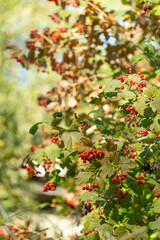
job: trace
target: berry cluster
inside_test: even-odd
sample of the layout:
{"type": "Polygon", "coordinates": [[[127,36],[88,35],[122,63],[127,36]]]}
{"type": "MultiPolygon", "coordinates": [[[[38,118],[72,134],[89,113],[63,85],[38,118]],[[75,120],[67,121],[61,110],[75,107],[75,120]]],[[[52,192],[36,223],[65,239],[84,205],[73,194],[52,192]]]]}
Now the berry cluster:
{"type": "Polygon", "coordinates": [[[158,199],[160,197],[160,193],[157,193],[156,196],[158,199]]]}
{"type": "MultiPolygon", "coordinates": [[[[112,178],[113,183],[114,181],[118,183],[119,185],[121,182],[122,181],[128,176],[128,173],[126,173],[122,172],[122,173],[119,174],[119,173],[115,176],[112,178]]],[[[118,170],[121,170],[121,167],[118,167],[118,170]]],[[[118,172],[115,170],[114,173],[115,174],[118,172]]]]}
{"type": "Polygon", "coordinates": [[[38,146],[34,145],[30,146],[30,149],[34,152],[37,148],[38,150],[38,146]]]}
{"type": "Polygon", "coordinates": [[[43,159],[42,158],[43,163],[42,167],[43,167],[45,171],[49,170],[51,166],[52,163],[50,162],[50,158],[46,157],[48,156],[42,155],[43,159]]]}
{"type": "Polygon", "coordinates": [[[62,143],[61,141],[57,140],[57,137],[55,136],[53,136],[51,140],[51,142],[56,143],[59,145],[63,144],[62,143]]]}
{"type": "Polygon", "coordinates": [[[129,155],[133,158],[131,159],[134,159],[136,155],[132,152],[136,152],[136,150],[131,148],[129,150],[129,148],[126,144],[125,149],[127,150],[124,151],[124,155],[129,155]]]}
{"type": "Polygon", "coordinates": [[[78,5],[73,3],[72,1],[67,1],[64,3],[68,6],[72,5],[73,7],[78,8],[78,5]]]}
{"type": "Polygon", "coordinates": [[[36,38],[36,41],[38,41],[42,38],[41,37],[38,33],[38,29],[31,29],[30,32],[31,37],[36,38]]]}
{"type": "Polygon", "coordinates": [[[87,185],[82,187],[82,190],[86,190],[93,191],[97,186],[98,188],[98,184],[97,183],[93,183],[89,185],[88,183],[87,185]]]}
{"type": "MultiPolygon", "coordinates": [[[[130,111],[130,113],[129,113],[132,117],[134,119],[136,117],[134,116],[138,114],[138,112],[134,110],[136,109],[132,106],[129,107],[128,108],[127,106],[126,111],[130,111]]],[[[126,121],[130,121],[130,117],[129,116],[126,120],[126,121]]]]}
{"type": "Polygon", "coordinates": [[[138,135],[136,134],[147,136],[148,132],[150,129],[148,128],[142,131],[140,129],[138,132],[134,132],[134,135],[138,135]]]}
{"type": "MultiPolygon", "coordinates": [[[[143,87],[147,86],[146,85],[146,83],[140,82],[140,83],[136,85],[139,87],[139,91],[143,91],[143,87]]],[[[126,79],[126,77],[120,76],[119,75],[118,80],[120,80],[122,84],[126,79]]],[[[141,72],[138,72],[139,77],[143,79],[144,75],[145,74],[141,74],[141,72]]],[[[133,81],[131,79],[129,82],[131,85],[135,85],[137,83],[133,81]]],[[[126,69],[129,69],[129,73],[132,74],[132,68],[126,67],[126,69]]],[[[124,86],[122,86],[121,88],[123,91],[124,87],[124,86]]]]}
{"type": "Polygon", "coordinates": [[[92,150],[90,150],[84,153],[79,154],[79,159],[80,157],[83,161],[83,163],[86,163],[86,161],[91,161],[95,159],[96,158],[101,157],[105,154],[104,153],[103,151],[100,151],[96,149],[92,150]]]}
{"type": "Polygon", "coordinates": [[[49,0],[47,1],[54,2],[58,2],[58,0],[49,0]]]}
{"type": "Polygon", "coordinates": [[[42,48],[39,46],[35,46],[35,43],[29,43],[28,42],[27,47],[34,50],[36,49],[40,50],[42,48]]]}
{"type": "Polygon", "coordinates": [[[56,189],[56,185],[52,183],[48,183],[50,182],[46,183],[43,187],[43,192],[51,191],[55,191],[56,189]]]}
{"type": "Polygon", "coordinates": [[[129,192],[128,191],[124,191],[123,193],[122,188],[122,186],[117,187],[117,185],[114,190],[114,192],[115,196],[114,194],[115,202],[119,201],[117,200],[119,199],[117,198],[122,199],[128,196],[129,192]]]}
{"type": "MultiPolygon", "coordinates": [[[[148,5],[150,6],[144,5],[143,5],[143,9],[141,13],[143,15],[147,15],[145,14],[150,15],[150,10],[152,10],[152,6],[148,5]]],[[[140,3],[142,4],[144,4],[144,2],[140,3]]]]}
{"type": "Polygon", "coordinates": [[[76,25],[78,28],[79,29],[75,32],[80,33],[84,32],[83,24],[82,21],[79,21],[76,25]]]}
{"type": "Polygon", "coordinates": [[[61,21],[54,16],[50,15],[48,16],[55,22],[59,24],[60,22],[61,21]]]}
{"type": "Polygon", "coordinates": [[[24,63],[23,59],[16,56],[17,55],[12,54],[11,57],[11,59],[16,59],[17,61],[18,62],[22,64],[24,63]]]}

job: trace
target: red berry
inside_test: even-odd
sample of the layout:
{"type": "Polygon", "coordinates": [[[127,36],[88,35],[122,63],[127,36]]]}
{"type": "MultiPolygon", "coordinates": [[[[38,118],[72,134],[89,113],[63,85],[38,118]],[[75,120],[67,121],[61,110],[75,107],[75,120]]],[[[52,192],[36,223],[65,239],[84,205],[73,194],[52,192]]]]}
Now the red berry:
{"type": "Polygon", "coordinates": [[[124,87],[124,86],[122,86],[121,88],[123,91],[124,87]]]}
{"type": "Polygon", "coordinates": [[[143,15],[147,14],[145,13],[147,12],[143,10],[141,13],[143,15]]]}
{"type": "Polygon", "coordinates": [[[117,168],[119,169],[120,170],[121,170],[121,166],[117,168]]]}
{"type": "Polygon", "coordinates": [[[102,86],[99,86],[99,89],[102,89],[102,86]]]}
{"type": "Polygon", "coordinates": [[[160,23],[160,18],[158,21],[159,25],[160,23]]]}

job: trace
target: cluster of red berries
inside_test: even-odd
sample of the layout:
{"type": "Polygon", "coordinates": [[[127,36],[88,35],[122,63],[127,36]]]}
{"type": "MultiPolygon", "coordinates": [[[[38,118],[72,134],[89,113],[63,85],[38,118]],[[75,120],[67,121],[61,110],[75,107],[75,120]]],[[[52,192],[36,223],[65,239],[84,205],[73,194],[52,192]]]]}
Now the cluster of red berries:
{"type": "Polygon", "coordinates": [[[116,186],[114,190],[114,192],[115,196],[114,194],[115,202],[117,202],[119,197],[119,199],[122,199],[128,196],[129,192],[127,191],[123,192],[122,190],[122,186],[119,186],[119,188],[116,186]]]}
{"type": "Polygon", "coordinates": [[[86,163],[86,161],[91,161],[95,159],[96,158],[101,157],[105,154],[104,153],[103,151],[100,151],[96,149],[92,150],[90,150],[84,153],[79,154],[79,159],[80,157],[83,161],[83,163],[86,163]]]}
{"type": "Polygon", "coordinates": [[[22,164],[21,163],[20,168],[25,169],[28,171],[30,177],[31,176],[37,176],[35,175],[41,173],[32,167],[33,166],[28,165],[28,167],[22,164]]]}
{"type": "Polygon", "coordinates": [[[147,182],[143,180],[138,180],[139,179],[144,177],[144,173],[139,173],[141,174],[137,176],[134,178],[139,181],[136,182],[140,185],[145,184],[147,182]]]}
{"type": "MultiPolygon", "coordinates": [[[[112,178],[113,183],[114,181],[118,183],[119,185],[121,182],[122,181],[128,176],[128,173],[127,173],[121,172],[123,173],[118,174],[112,178]]],[[[118,170],[121,170],[121,167],[118,167],[118,170]]],[[[115,174],[118,172],[115,170],[114,173],[115,174]]]]}
{"type": "MultiPolygon", "coordinates": [[[[93,205],[91,208],[90,203],[88,203],[87,202],[86,207],[90,209],[90,211],[93,211],[94,209],[93,205]]],[[[98,204],[97,205],[96,203],[95,208],[98,208],[98,204]]]]}
{"type": "Polygon", "coordinates": [[[92,183],[91,185],[90,183],[90,187],[88,183],[87,185],[82,187],[82,190],[86,190],[93,191],[97,186],[98,188],[98,184],[96,183],[92,183]]]}
{"type": "Polygon", "coordinates": [[[148,188],[152,191],[154,188],[154,187],[149,186],[148,188]]]}
{"type": "Polygon", "coordinates": [[[128,71],[129,69],[129,73],[132,74],[132,68],[129,68],[127,65],[126,68],[128,71]]]}
{"type": "Polygon", "coordinates": [[[134,135],[138,135],[136,134],[147,136],[148,132],[150,129],[148,128],[142,131],[140,129],[138,132],[134,132],[134,135]],[[149,129],[149,130],[148,131],[148,129],[149,129]]]}
{"type": "Polygon", "coordinates": [[[160,193],[157,193],[156,196],[158,199],[160,197],[160,193]]]}
{"type": "Polygon", "coordinates": [[[38,29],[31,29],[30,32],[31,36],[35,38],[36,38],[37,42],[38,41],[42,38],[41,37],[38,33],[38,29]]]}
{"type": "MultiPolygon", "coordinates": [[[[83,122],[80,127],[81,130],[83,130],[85,126],[85,124],[83,122]]],[[[89,128],[92,126],[89,124],[86,126],[89,128]]]]}
{"type": "Polygon", "coordinates": [[[52,18],[51,19],[55,22],[59,24],[60,22],[61,21],[54,16],[50,15],[48,16],[52,18]]]}
{"type": "Polygon", "coordinates": [[[28,48],[35,50],[36,49],[40,50],[42,48],[39,46],[35,46],[35,43],[31,43],[27,44],[28,48]]]}
{"type": "Polygon", "coordinates": [[[80,33],[84,32],[83,24],[84,25],[82,22],[83,21],[79,21],[76,25],[78,28],[79,29],[75,32],[80,33]]]}
{"type": "Polygon", "coordinates": [[[30,146],[30,149],[34,152],[37,148],[38,150],[38,146],[34,145],[30,146]]]}
{"type": "MultiPolygon", "coordinates": [[[[149,11],[153,9],[152,8],[151,6],[143,5],[143,9],[141,13],[142,15],[146,15],[146,14],[150,15],[149,11]]],[[[144,4],[144,2],[140,3],[143,4],[144,4]]]]}
{"type": "Polygon", "coordinates": [[[59,145],[63,144],[62,143],[59,139],[58,141],[56,136],[53,136],[51,140],[51,142],[56,143],[59,145]]]}
{"type": "Polygon", "coordinates": [[[73,7],[78,8],[78,5],[73,3],[72,1],[67,1],[64,3],[68,6],[72,5],[73,7]]]}
{"type": "MultiPolygon", "coordinates": [[[[60,33],[64,33],[68,31],[67,30],[66,28],[62,28],[58,29],[53,33],[51,38],[52,40],[56,40],[60,37],[60,33]]],[[[61,74],[62,73],[60,69],[57,69],[57,72],[59,70],[58,74],[59,72],[61,74]]]]}
{"type": "MultiPolygon", "coordinates": [[[[130,111],[130,113],[128,114],[132,115],[133,120],[135,117],[135,115],[139,114],[138,113],[138,112],[134,110],[136,109],[132,106],[129,107],[128,108],[127,106],[126,111],[130,111]]],[[[130,121],[130,118],[127,118],[126,121],[130,121]]]]}
{"type": "Polygon", "coordinates": [[[42,158],[43,163],[42,167],[43,167],[45,171],[49,170],[49,168],[50,168],[52,163],[50,162],[50,158],[46,157],[48,156],[42,155],[43,159],[42,158]]]}
{"type": "Polygon", "coordinates": [[[134,159],[136,155],[133,152],[136,152],[136,150],[131,148],[129,149],[129,147],[126,145],[125,148],[126,149],[124,153],[124,155],[128,155],[131,154],[132,159],[134,159]],[[131,153],[132,153],[132,154],[131,153]]]}
{"type": "Polygon", "coordinates": [[[39,102],[36,103],[38,104],[36,105],[41,106],[46,108],[47,106],[47,104],[39,102]]]}
{"type": "Polygon", "coordinates": [[[24,63],[23,59],[16,56],[17,55],[12,54],[10,58],[12,59],[16,59],[17,61],[18,62],[22,64],[24,63]]]}
{"type": "Polygon", "coordinates": [[[50,182],[46,183],[43,187],[43,192],[51,191],[55,191],[56,189],[56,185],[53,183],[48,183],[50,182]]]}

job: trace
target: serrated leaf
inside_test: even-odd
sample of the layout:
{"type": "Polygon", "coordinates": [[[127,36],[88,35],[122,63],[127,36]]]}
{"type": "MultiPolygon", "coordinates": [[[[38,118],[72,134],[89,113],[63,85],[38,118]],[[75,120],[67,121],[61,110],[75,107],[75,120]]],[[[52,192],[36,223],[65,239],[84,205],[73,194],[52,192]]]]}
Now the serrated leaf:
{"type": "Polygon", "coordinates": [[[99,239],[99,234],[95,233],[91,233],[87,235],[87,240],[99,240],[100,238],[99,239]]]}
{"type": "Polygon", "coordinates": [[[160,119],[157,115],[154,119],[153,123],[150,125],[150,129],[155,131],[158,132],[160,131],[160,119]]]}
{"type": "Polygon", "coordinates": [[[160,98],[159,97],[155,97],[154,99],[150,104],[150,105],[153,110],[154,111],[158,111],[156,110],[160,111],[160,98]]]}
{"type": "Polygon", "coordinates": [[[82,143],[82,144],[86,145],[90,147],[92,147],[93,143],[92,142],[88,137],[84,136],[80,138],[80,139],[82,143]]]}
{"type": "Polygon", "coordinates": [[[156,96],[158,92],[158,91],[157,87],[153,86],[148,84],[147,87],[143,88],[143,92],[147,97],[151,98],[156,96]]]}
{"type": "Polygon", "coordinates": [[[81,196],[80,197],[81,201],[83,202],[84,201],[88,201],[93,200],[94,197],[94,199],[98,198],[98,196],[97,192],[94,191],[90,192],[86,191],[88,192],[82,192],[81,196]]]}
{"type": "Polygon", "coordinates": [[[74,182],[78,185],[84,184],[88,183],[91,178],[93,175],[93,173],[91,172],[78,172],[80,173],[76,176],[76,181],[74,182]]]}
{"type": "Polygon", "coordinates": [[[140,96],[142,97],[139,97],[135,103],[134,102],[133,106],[135,109],[139,114],[143,114],[144,110],[146,107],[147,106],[146,101],[146,97],[140,96]]]}
{"type": "Polygon", "coordinates": [[[158,184],[154,187],[153,192],[156,194],[160,192],[160,184],[158,184]]]}
{"type": "Polygon", "coordinates": [[[73,149],[79,152],[84,152],[89,150],[93,148],[91,147],[89,147],[85,145],[82,143],[74,143],[73,145],[73,149]]]}
{"type": "Polygon", "coordinates": [[[44,123],[48,124],[48,123],[47,119],[46,121],[42,121],[35,124],[30,128],[29,133],[33,135],[37,132],[38,128],[39,125],[44,123]]]}
{"type": "Polygon", "coordinates": [[[80,142],[80,138],[82,137],[82,133],[81,133],[77,131],[64,131],[61,136],[61,140],[62,139],[67,150],[71,151],[72,149],[73,151],[73,144],[76,142],[80,142]]]}
{"type": "Polygon", "coordinates": [[[151,230],[155,230],[156,229],[160,230],[160,216],[158,219],[149,223],[149,226],[151,230]]]}
{"type": "Polygon", "coordinates": [[[107,176],[109,177],[113,175],[115,169],[112,165],[108,163],[107,165],[107,163],[103,165],[100,169],[101,171],[100,175],[103,179],[104,178],[107,176]]]}
{"type": "Polygon", "coordinates": [[[96,181],[98,184],[100,194],[101,193],[102,193],[105,188],[105,183],[103,179],[103,178],[100,177],[96,177],[96,181]]]}
{"type": "Polygon", "coordinates": [[[138,238],[139,239],[138,237],[140,237],[141,240],[148,240],[147,228],[146,227],[142,227],[134,230],[132,230],[132,233],[128,233],[118,239],[121,240],[130,240],[132,236],[133,237],[134,236],[138,238]]]}
{"type": "Polygon", "coordinates": [[[156,200],[152,205],[153,209],[151,209],[155,212],[153,213],[160,213],[160,198],[156,200]]]}
{"type": "Polygon", "coordinates": [[[135,93],[131,91],[125,91],[123,92],[118,94],[118,97],[123,100],[129,100],[137,98],[136,97],[135,93]]]}

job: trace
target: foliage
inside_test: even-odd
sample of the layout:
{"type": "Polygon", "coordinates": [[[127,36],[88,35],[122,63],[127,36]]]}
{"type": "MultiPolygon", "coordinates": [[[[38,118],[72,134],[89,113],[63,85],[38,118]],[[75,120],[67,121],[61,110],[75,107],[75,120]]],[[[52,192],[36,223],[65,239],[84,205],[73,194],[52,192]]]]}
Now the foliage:
{"type": "MultiPolygon", "coordinates": [[[[32,166],[30,173],[37,174],[33,167],[35,161],[45,169],[47,184],[44,191],[50,190],[55,191],[57,185],[68,187],[70,191],[75,191],[75,185],[83,185],[80,197],[83,206],[81,223],[84,227],[82,231],[83,239],[159,239],[159,225],[160,169],[159,156],[160,112],[159,79],[160,57],[158,49],[159,43],[159,29],[158,10],[159,5],[157,1],[144,1],[143,5],[138,1],[121,1],[125,5],[131,6],[125,9],[123,17],[124,24],[120,24],[112,11],[108,11],[95,1],[54,1],[54,14],[49,17],[57,24],[54,29],[45,28],[43,32],[33,28],[30,33],[30,37],[26,42],[28,51],[16,51],[15,47],[7,46],[12,49],[12,58],[17,60],[24,67],[28,69],[33,64],[37,66],[39,71],[55,71],[61,80],[52,90],[47,92],[47,96],[40,95],[38,99],[39,105],[45,107],[50,112],[46,124],[42,126],[44,141],[33,149],[34,153],[28,157],[28,163],[24,162],[23,168],[27,168],[27,163],[32,166]],[[60,170],[56,169],[57,162],[62,169],[67,168],[66,176],[60,176],[60,170]],[[108,44],[110,36],[114,37],[116,43],[108,44]],[[140,31],[139,37],[135,32],[140,31]]],[[[30,128],[30,134],[35,134],[41,121],[30,128]]]]}

